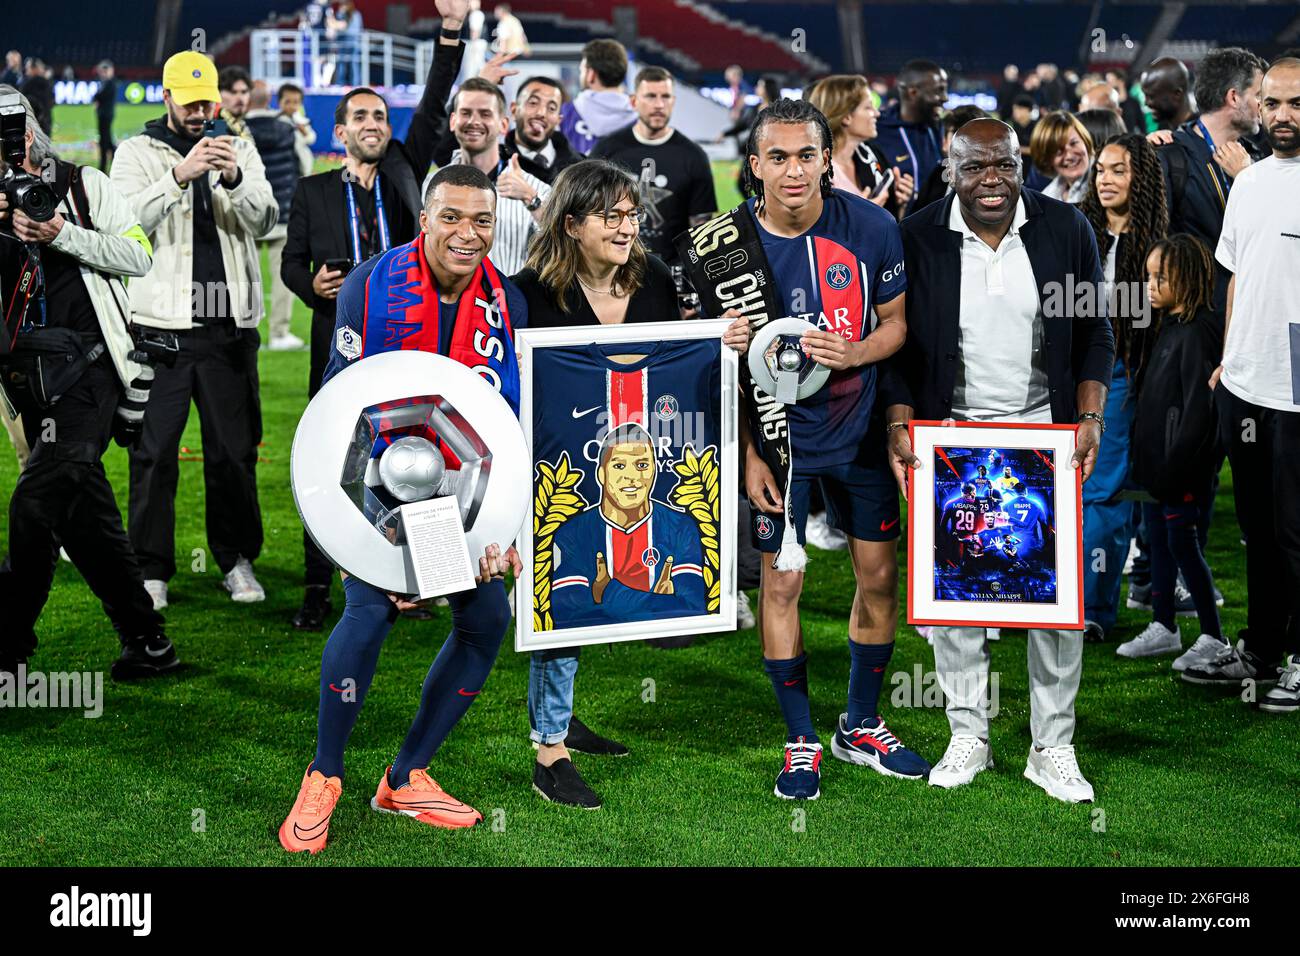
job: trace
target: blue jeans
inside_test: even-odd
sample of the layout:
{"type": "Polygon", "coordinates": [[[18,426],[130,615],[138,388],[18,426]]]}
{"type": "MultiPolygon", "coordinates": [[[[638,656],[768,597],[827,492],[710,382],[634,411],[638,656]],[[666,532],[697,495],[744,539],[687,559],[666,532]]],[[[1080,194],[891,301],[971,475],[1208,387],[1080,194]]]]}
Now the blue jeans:
{"type": "Polygon", "coordinates": [[[540,744],[550,745],[562,742],[567,737],[573,710],[574,685],[579,659],[579,648],[560,648],[534,652],[531,656],[528,693],[528,705],[530,725],[530,739],[540,744]]]}
{"type": "Polygon", "coordinates": [[[1094,470],[1082,489],[1083,510],[1085,618],[1098,624],[1107,631],[1115,625],[1123,569],[1133,531],[1133,506],[1131,501],[1121,498],[1120,493],[1128,483],[1131,433],[1134,411],[1131,386],[1122,362],[1116,361],[1104,410],[1107,427],[1099,447],[1094,470]]]}

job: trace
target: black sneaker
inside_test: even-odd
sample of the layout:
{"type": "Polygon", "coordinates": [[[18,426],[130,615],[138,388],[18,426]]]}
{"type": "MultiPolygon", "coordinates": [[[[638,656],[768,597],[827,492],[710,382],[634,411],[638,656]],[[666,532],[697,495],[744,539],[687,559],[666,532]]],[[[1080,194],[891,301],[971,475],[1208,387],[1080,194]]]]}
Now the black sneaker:
{"type": "Polygon", "coordinates": [[[138,637],[123,643],[120,658],[113,663],[110,674],[114,680],[126,680],[154,676],[173,670],[179,666],[180,662],[171,641],[163,634],[150,637],[138,637]]]}
{"type": "Polygon", "coordinates": [[[1085,624],[1083,634],[1084,641],[1090,643],[1100,643],[1106,641],[1106,633],[1103,627],[1095,621],[1085,620],[1085,624]]]}
{"type": "Polygon", "coordinates": [[[570,760],[562,757],[549,767],[545,767],[538,763],[534,764],[533,787],[543,798],[554,803],[592,810],[601,808],[601,800],[585,783],[570,760]]]}
{"type": "Polygon", "coordinates": [[[568,733],[563,743],[568,750],[590,755],[622,757],[629,754],[629,749],[624,745],[596,734],[575,716],[571,716],[568,733]]]}
{"type": "Polygon", "coordinates": [[[317,631],[322,630],[326,616],[334,610],[330,597],[330,589],[328,585],[313,585],[306,588],[302,605],[292,618],[292,626],[297,630],[317,631]]]}

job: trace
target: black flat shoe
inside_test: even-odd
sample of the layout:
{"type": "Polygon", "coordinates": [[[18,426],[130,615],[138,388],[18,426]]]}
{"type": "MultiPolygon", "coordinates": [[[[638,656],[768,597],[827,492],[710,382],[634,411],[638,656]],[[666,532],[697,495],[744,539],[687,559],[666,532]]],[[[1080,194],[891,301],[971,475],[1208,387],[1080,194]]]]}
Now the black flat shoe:
{"type": "Polygon", "coordinates": [[[127,680],[156,676],[175,669],[181,664],[170,640],[163,634],[150,637],[138,637],[123,643],[120,658],[113,663],[110,673],[113,680],[127,680]]]}
{"type": "Polygon", "coordinates": [[[292,626],[297,630],[318,631],[322,629],[327,615],[332,612],[333,606],[329,596],[329,587],[320,585],[306,587],[303,603],[292,619],[292,626]]]}
{"type": "Polygon", "coordinates": [[[563,805],[580,807],[584,809],[592,810],[601,808],[601,800],[585,783],[569,759],[561,758],[549,767],[545,767],[538,763],[534,764],[533,787],[542,797],[551,802],[563,805]]]}
{"type": "Polygon", "coordinates": [[[625,756],[629,754],[629,750],[625,745],[596,734],[575,716],[571,716],[568,732],[563,744],[568,750],[590,755],[605,756],[625,756]]]}

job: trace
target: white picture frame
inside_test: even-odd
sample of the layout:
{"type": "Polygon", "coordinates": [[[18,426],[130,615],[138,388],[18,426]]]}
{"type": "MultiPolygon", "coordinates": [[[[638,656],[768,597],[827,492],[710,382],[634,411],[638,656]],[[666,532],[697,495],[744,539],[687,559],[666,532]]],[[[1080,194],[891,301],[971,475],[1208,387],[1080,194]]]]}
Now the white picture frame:
{"type": "MultiPolygon", "coordinates": [[[[737,447],[738,355],[720,341],[728,320],[701,320],[519,330],[516,336],[520,350],[520,419],[529,453],[529,483],[530,513],[517,543],[524,569],[515,582],[515,649],[520,652],[672,636],[733,631],[736,626],[736,559],[738,476],[737,447]],[[681,343],[716,340],[719,367],[717,405],[720,421],[713,423],[719,443],[712,461],[718,470],[716,608],[705,613],[567,626],[539,627],[535,530],[550,528],[555,522],[537,523],[539,515],[549,514],[538,495],[541,479],[539,464],[555,465],[537,460],[535,429],[539,407],[556,384],[541,380],[537,367],[540,354],[550,349],[598,348],[604,355],[648,355],[664,343],[681,343]],[[629,346],[626,354],[616,350],[621,346],[629,346]]],[[[658,458],[665,446],[656,445],[656,477],[651,489],[652,507],[662,507],[681,479],[658,458]]],[[[594,468],[590,447],[602,433],[598,427],[580,452],[573,448],[572,467],[584,471],[579,487],[592,487],[584,472],[594,468]]],[[[565,379],[559,404],[567,408],[571,396],[582,393],[582,383],[565,379]]],[[[604,389],[605,373],[592,368],[591,375],[601,374],[601,383],[591,382],[588,389],[604,389]]],[[[685,456],[676,440],[669,440],[678,455],[685,456]]],[[[589,409],[572,408],[574,420],[589,409]]],[[[585,511],[600,506],[584,499],[585,511]]],[[[612,361],[612,370],[621,370],[621,364],[612,361]]],[[[608,432],[611,422],[606,418],[603,431],[608,432]]]]}

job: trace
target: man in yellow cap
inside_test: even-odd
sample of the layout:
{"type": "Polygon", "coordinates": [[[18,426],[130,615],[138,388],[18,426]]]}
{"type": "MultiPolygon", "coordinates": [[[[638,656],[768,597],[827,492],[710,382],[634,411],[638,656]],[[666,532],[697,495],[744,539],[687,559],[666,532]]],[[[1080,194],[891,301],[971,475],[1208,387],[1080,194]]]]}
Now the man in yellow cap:
{"type": "Polygon", "coordinates": [[[261,601],[265,596],[252,571],[263,537],[255,474],[261,423],[257,372],[258,324],[263,314],[263,293],[256,241],[276,225],[279,210],[255,145],[207,124],[217,116],[221,101],[217,69],[206,55],[186,50],[167,59],[163,72],[165,115],[119,145],[110,177],[131,203],[156,253],[150,273],[129,285],[134,323],[175,332],[181,346],[174,366],[158,365],[140,440],[130,454],[130,535],[156,607],[166,606],[168,582],[175,572],[174,503],[179,474],[177,454],[192,398],[198,410],[202,431],[208,545],[233,601],[261,601]]]}

